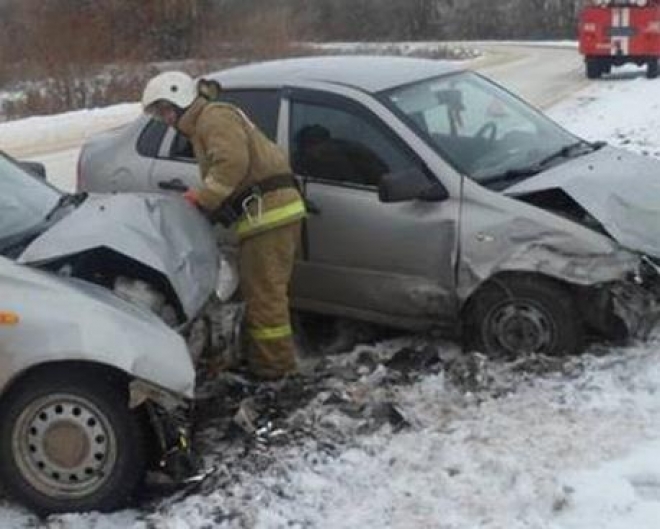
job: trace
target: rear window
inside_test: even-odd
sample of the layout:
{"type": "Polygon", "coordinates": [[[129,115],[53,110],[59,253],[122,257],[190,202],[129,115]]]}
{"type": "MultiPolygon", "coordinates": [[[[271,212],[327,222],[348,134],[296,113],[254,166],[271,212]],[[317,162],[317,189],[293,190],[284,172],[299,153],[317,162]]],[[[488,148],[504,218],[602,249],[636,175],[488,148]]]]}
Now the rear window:
{"type": "Polygon", "coordinates": [[[137,152],[142,156],[152,158],[156,158],[158,155],[159,149],[164,136],[167,130],[167,126],[163,123],[150,118],[139,137],[137,144],[137,152]]]}

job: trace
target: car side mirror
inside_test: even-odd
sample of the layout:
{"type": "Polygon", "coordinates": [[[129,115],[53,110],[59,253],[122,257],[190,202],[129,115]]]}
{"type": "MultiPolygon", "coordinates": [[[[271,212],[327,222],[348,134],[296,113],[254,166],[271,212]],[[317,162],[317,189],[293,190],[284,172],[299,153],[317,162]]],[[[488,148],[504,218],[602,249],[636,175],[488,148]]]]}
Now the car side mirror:
{"type": "Polygon", "coordinates": [[[20,161],[19,164],[22,168],[34,176],[44,180],[46,179],[46,169],[44,164],[38,162],[20,161]]]}
{"type": "Polygon", "coordinates": [[[381,202],[390,203],[418,200],[434,202],[438,202],[443,201],[449,198],[449,194],[443,185],[437,180],[419,168],[411,168],[405,170],[386,174],[382,176],[379,186],[379,198],[381,202]]]}

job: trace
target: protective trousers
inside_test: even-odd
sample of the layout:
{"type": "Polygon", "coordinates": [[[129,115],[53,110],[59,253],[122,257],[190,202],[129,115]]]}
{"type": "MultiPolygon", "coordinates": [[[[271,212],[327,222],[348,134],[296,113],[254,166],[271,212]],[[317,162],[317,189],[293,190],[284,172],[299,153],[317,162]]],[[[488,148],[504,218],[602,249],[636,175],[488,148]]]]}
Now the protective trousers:
{"type": "Polygon", "coordinates": [[[239,267],[241,289],[246,305],[246,316],[248,347],[247,361],[252,373],[261,378],[274,379],[297,371],[297,360],[290,319],[288,290],[294,264],[296,249],[300,239],[301,221],[295,222],[266,231],[245,239],[240,244],[239,267]]]}

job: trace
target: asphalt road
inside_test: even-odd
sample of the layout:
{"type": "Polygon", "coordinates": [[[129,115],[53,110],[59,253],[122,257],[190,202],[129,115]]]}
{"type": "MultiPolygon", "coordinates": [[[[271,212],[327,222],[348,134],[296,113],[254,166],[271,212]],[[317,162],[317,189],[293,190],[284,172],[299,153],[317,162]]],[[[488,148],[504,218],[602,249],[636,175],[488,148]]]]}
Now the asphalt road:
{"type": "MultiPolygon", "coordinates": [[[[474,47],[482,50],[484,55],[470,63],[471,67],[491,78],[529,102],[542,109],[547,108],[585,86],[589,83],[584,76],[582,60],[574,47],[560,45],[552,46],[500,44],[489,43],[485,44],[474,43],[474,47]]],[[[83,138],[81,137],[78,145],[72,145],[70,141],[59,150],[50,150],[46,153],[33,152],[24,157],[45,163],[50,182],[66,190],[73,190],[75,182],[76,163],[83,138]]]]}
{"type": "Polygon", "coordinates": [[[548,108],[588,84],[584,71],[583,59],[574,47],[564,46],[529,46],[488,44],[481,46],[485,53],[481,58],[473,62],[473,66],[479,71],[538,107],[544,109],[548,108]]]}

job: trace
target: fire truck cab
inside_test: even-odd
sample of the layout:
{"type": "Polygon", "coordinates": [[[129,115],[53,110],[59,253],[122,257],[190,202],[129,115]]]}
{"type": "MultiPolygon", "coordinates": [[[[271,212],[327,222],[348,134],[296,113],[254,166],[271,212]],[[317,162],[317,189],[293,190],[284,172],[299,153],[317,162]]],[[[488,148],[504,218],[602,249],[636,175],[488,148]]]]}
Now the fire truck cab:
{"type": "Polygon", "coordinates": [[[581,10],[579,30],[579,51],[585,58],[586,72],[587,78],[594,79],[610,72],[612,67],[631,62],[641,66],[646,65],[648,78],[656,78],[659,73],[660,43],[660,0],[590,0],[588,5],[581,10]]]}

